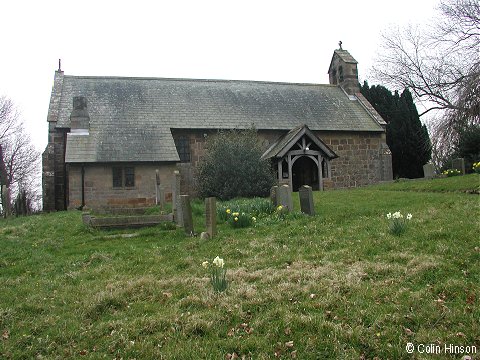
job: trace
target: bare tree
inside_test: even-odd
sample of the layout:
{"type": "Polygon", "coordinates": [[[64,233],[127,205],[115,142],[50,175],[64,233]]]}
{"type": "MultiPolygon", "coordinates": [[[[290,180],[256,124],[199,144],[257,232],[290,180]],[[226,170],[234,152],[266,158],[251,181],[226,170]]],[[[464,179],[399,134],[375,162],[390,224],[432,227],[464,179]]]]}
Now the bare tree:
{"type": "Polygon", "coordinates": [[[35,185],[40,157],[40,155],[31,142],[29,135],[25,131],[18,112],[11,100],[3,96],[0,99],[0,182],[4,191],[8,191],[8,194],[2,194],[2,210],[4,213],[9,209],[11,205],[7,199],[14,197],[20,189],[29,199],[35,199],[37,190],[35,185]]]}
{"type": "Polygon", "coordinates": [[[456,121],[479,122],[480,99],[479,95],[480,69],[480,8],[478,0],[441,0],[439,7],[440,15],[433,24],[425,28],[411,26],[405,29],[395,29],[384,36],[382,50],[374,67],[374,76],[382,83],[398,89],[408,88],[413,93],[417,100],[431,104],[420,116],[434,110],[444,110],[448,116],[445,125],[452,126],[456,121]]]}

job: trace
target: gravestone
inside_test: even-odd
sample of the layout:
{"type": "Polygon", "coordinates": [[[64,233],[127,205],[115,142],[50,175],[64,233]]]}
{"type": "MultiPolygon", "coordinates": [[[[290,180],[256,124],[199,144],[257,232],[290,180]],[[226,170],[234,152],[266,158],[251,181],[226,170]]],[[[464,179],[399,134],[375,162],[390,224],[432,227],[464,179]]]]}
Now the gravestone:
{"type": "Polygon", "coordinates": [[[291,191],[289,185],[283,185],[278,187],[276,194],[276,198],[277,206],[281,206],[288,209],[288,211],[293,211],[293,203],[291,191]]]}
{"type": "Polygon", "coordinates": [[[178,226],[182,227],[183,226],[183,222],[182,209],[180,205],[180,200],[181,188],[180,184],[181,178],[180,172],[176,169],[173,174],[172,191],[172,211],[174,216],[174,220],[178,226]]]}
{"type": "Polygon", "coordinates": [[[205,203],[206,225],[206,231],[209,235],[211,239],[212,238],[217,234],[216,222],[217,224],[216,214],[217,216],[216,205],[216,198],[214,197],[209,197],[205,199],[205,203]]]}
{"type": "Polygon", "coordinates": [[[270,198],[271,202],[274,207],[277,207],[277,192],[278,186],[272,186],[270,190],[270,198]]]}
{"type": "Polygon", "coordinates": [[[465,175],[465,163],[464,158],[457,158],[452,160],[452,168],[457,170],[460,171],[461,175],[465,175]]]}
{"type": "Polygon", "coordinates": [[[182,223],[186,234],[191,235],[195,234],[194,233],[193,222],[192,212],[189,195],[179,195],[181,212],[182,216],[182,223]]]}
{"type": "Polygon", "coordinates": [[[433,164],[429,163],[423,165],[424,178],[431,179],[435,176],[435,169],[433,164]]]}
{"type": "Polygon", "coordinates": [[[311,187],[307,185],[304,185],[299,188],[299,195],[301,211],[306,214],[311,216],[315,215],[314,205],[313,198],[313,194],[312,187],[311,187]]]}

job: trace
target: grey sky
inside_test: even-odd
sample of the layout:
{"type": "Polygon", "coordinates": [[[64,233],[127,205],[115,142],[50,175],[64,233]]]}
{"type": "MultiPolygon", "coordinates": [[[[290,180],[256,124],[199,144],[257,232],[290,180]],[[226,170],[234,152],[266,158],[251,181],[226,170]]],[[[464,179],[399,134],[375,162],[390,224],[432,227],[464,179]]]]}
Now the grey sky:
{"type": "Polygon", "coordinates": [[[89,1],[34,1],[10,0],[1,5],[0,32],[2,36],[2,55],[0,59],[0,94],[8,96],[16,103],[37,148],[42,152],[47,142],[47,124],[46,120],[53,77],[60,57],[65,75],[128,76],[181,78],[206,78],[318,83],[328,83],[327,72],[333,50],[338,47],[339,39],[358,62],[360,80],[368,79],[368,73],[379,47],[381,32],[392,26],[426,22],[432,17],[438,0],[368,1],[284,1],[278,0],[206,1],[89,1]]]}

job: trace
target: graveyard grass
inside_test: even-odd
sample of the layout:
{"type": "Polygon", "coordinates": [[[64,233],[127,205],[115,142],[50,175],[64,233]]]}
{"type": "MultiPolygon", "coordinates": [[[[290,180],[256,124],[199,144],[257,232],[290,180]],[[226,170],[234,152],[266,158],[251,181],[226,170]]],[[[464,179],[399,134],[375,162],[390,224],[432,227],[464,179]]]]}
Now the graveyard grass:
{"type": "MultiPolygon", "coordinates": [[[[88,229],[81,222],[81,214],[75,211],[48,214],[0,221],[0,358],[59,359],[75,358],[144,359],[224,359],[233,353],[247,359],[360,359],[411,359],[405,349],[406,343],[473,345],[480,354],[480,292],[479,195],[467,193],[478,191],[479,174],[454,178],[409,182],[358,189],[314,193],[316,217],[287,216],[284,221],[258,223],[255,228],[233,229],[227,225],[218,225],[218,237],[208,240],[186,237],[182,230],[165,230],[161,227],[132,230],[103,231],[88,229]],[[215,293],[209,282],[209,275],[201,265],[204,260],[212,261],[217,255],[224,259],[229,283],[226,293],[215,293]],[[407,230],[401,237],[389,234],[385,214],[396,211],[414,214],[407,230]],[[121,237],[134,232],[137,236],[121,237]]],[[[204,231],[202,202],[194,202],[192,206],[196,232],[204,231]]],[[[417,354],[413,357],[431,359],[446,358],[446,354],[417,354]]],[[[298,196],[294,194],[295,209],[299,209],[298,196]]]]}

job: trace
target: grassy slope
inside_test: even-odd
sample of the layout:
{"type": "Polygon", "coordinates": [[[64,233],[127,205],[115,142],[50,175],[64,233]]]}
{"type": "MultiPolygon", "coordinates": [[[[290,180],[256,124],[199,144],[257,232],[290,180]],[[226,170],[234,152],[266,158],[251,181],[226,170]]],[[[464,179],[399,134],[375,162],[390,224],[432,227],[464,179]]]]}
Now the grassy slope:
{"type": "MultiPolygon", "coordinates": [[[[89,230],[82,225],[79,212],[67,212],[0,221],[0,358],[33,358],[40,355],[47,358],[111,358],[220,359],[233,352],[257,359],[290,358],[293,350],[299,359],[333,358],[358,359],[362,354],[367,358],[412,358],[404,351],[406,342],[475,345],[480,349],[480,301],[479,196],[470,194],[427,192],[444,180],[422,181],[423,192],[410,191],[403,185],[402,191],[392,191],[397,185],[315,194],[317,216],[299,218],[237,231],[220,225],[218,237],[212,240],[185,237],[181,231],[164,231],[155,228],[110,232],[89,230]],[[230,286],[226,294],[213,294],[200,262],[222,256],[227,263],[230,286]],[[414,216],[407,233],[398,238],[388,234],[385,213],[398,210],[414,216]],[[129,239],[111,235],[137,231],[140,235],[129,239]],[[293,341],[293,347],[285,346],[287,341],[293,341]]],[[[197,229],[202,230],[201,207],[195,206],[197,229]]],[[[469,188],[478,186],[478,175],[468,177],[469,188]]],[[[456,186],[442,184],[452,192],[456,186]]]]}

